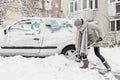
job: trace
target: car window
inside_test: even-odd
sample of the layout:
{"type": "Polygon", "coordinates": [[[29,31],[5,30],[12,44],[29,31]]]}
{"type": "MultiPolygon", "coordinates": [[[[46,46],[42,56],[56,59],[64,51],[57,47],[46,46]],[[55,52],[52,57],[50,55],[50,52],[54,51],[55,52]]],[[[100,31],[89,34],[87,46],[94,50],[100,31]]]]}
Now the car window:
{"type": "Polygon", "coordinates": [[[47,21],[46,19],[46,28],[47,32],[49,32],[53,33],[58,32],[64,29],[66,29],[66,30],[73,27],[72,26],[72,25],[69,21],[65,20],[52,20],[48,19],[47,21]]]}
{"type": "Polygon", "coordinates": [[[41,20],[37,19],[31,19],[33,20],[29,19],[27,20],[23,20],[18,22],[12,26],[10,27],[9,31],[11,32],[15,31],[20,32],[29,31],[36,30],[40,30],[42,23],[41,25],[41,20]]]}

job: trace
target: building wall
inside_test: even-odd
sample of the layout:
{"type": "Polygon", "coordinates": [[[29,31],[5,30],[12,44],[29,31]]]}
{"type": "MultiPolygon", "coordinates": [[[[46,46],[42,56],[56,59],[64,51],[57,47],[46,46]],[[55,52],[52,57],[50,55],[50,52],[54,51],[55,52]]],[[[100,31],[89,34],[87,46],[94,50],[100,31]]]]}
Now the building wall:
{"type": "MultiPolygon", "coordinates": [[[[70,2],[74,1],[73,2],[77,1],[78,4],[77,5],[78,9],[77,7],[77,11],[74,10],[71,14],[73,15],[70,15],[74,18],[81,18],[82,17],[86,19],[87,20],[97,22],[98,26],[99,24],[100,26],[101,27],[103,32],[105,33],[103,34],[107,34],[109,31],[109,24],[108,9],[108,0],[98,0],[98,8],[94,9],[89,9],[91,8],[84,9],[86,10],[81,9],[82,5],[80,4],[82,4],[82,0],[71,0],[69,2],[70,5],[70,2]]],[[[72,7],[75,9],[75,6],[72,7]]],[[[70,13],[70,9],[68,8],[69,9],[69,13],[70,13]]],[[[64,0],[66,1],[68,0],[64,0]]]]}
{"type": "Polygon", "coordinates": [[[61,0],[52,0],[52,17],[60,17],[61,7],[61,0]]]}
{"type": "Polygon", "coordinates": [[[61,8],[63,17],[67,17],[66,18],[70,17],[70,11],[69,13],[70,7],[70,1],[72,0],[61,0],[61,8]]]}
{"type": "Polygon", "coordinates": [[[97,21],[100,26],[101,27],[103,32],[104,32],[105,35],[108,34],[110,29],[109,28],[109,22],[108,9],[108,1],[106,0],[98,0],[98,7],[94,12],[94,16],[93,14],[94,18],[94,21],[97,21]]]}
{"type": "Polygon", "coordinates": [[[106,43],[109,39],[111,35],[109,34],[110,32],[110,17],[108,15],[108,0],[98,0],[98,8],[93,8],[91,9],[88,5],[88,8],[84,9],[83,10],[82,1],[84,0],[74,0],[70,0],[69,5],[71,1],[72,3],[73,1],[75,5],[75,2],[76,1],[77,1],[77,7],[78,7],[76,12],[75,7],[76,6],[74,5],[73,6],[73,10],[74,8],[73,12],[70,12],[70,10],[68,7],[69,11],[69,13],[72,15],[69,17],[76,18],[84,18],[89,21],[91,21],[97,23],[100,27],[103,33],[103,35],[105,38],[106,43]]]}
{"type": "Polygon", "coordinates": [[[120,1],[118,0],[112,1],[114,2],[110,2],[110,0],[108,0],[108,15],[110,19],[110,30],[110,34],[114,39],[114,43],[117,44],[115,43],[120,43],[120,1]],[[114,25],[111,23],[112,22],[114,21],[115,22],[114,25]],[[119,21],[119,22],[118,23],[118,21],[119,21]],[[118,28],[117,29],[117,27],[118,27],[118,28]],[[111,28],[112,28],[112,29],[111,30],[111,28]]]}

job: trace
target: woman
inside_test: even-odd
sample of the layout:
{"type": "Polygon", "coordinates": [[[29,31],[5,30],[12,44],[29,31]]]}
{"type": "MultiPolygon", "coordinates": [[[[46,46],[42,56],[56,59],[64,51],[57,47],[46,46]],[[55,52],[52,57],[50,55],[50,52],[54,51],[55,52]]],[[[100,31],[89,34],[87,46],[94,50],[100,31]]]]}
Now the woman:
{"type": "MultiPolygon", "coordinates": [[[[81,54],[85,56],[82,56],[83,60],[83,66],[80,68],[88,68],[88,66],[89,62],[86,53],[87,55],[87,52],[88,46],[96,42],[96,43],[100,41],[102,41],[102,33],[98,26],[96,24],[88,22],[84,22],[84,20],[82,19],[76,19],[74,23],[74,24],[77,28],[77,32],[76,45],[76,51],[81,53],[81,54]]],[[[96,56],[100,59],[103,64],[107,69],[107,70],[111,71],[111,69],[109,65],[105,59],[100,53],[100,49],[98,44],[96,44],[92,47],[94,47],[94,51],[96,56]]]]}

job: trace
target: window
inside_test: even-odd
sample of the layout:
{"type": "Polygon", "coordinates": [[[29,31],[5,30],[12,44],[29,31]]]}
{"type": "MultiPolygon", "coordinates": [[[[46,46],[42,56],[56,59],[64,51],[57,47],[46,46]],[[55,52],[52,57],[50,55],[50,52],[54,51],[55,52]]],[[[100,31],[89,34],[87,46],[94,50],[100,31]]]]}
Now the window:
{"type": "Polygon", "coordinates": [[[75,10],[76,12],[78,7],[77,4],[77,0],[75,3],[75,10]]]}
{"type": "Polygon", "coordinates": [[[73,2],[71,2],[70,5],[70,12],[73,12],[73,2]]]}
{"type": "Polygon", "coordinates": [[[79,8],[78,1],[73,1],[71,2],[70,3],[70,12],[73,12],[78,10],[79,8]]]}
{"type": "Polygon", "coordinates": [[[78,0],[76,1],[77,0],[73,1],[70,3],[70,12],[72,12],[83,9],[94,9],[98,8],[98,0],[78,0]]]}
{"type": "Polygon", "coordinates": [[[94,9],[98,8],[98,0],[89,0],[89,7],[90,9],[94,9]]]}
{"type": "Polygon", "coordinates": [[[98,0],[82,0],[82,4],[81,4],[83,9],[88,9],[86,8],[90,9],[94,9],[98,8],[98,0]]]}
{"type": "Polygon", "coordinates": [[[111,29],[110,27],[111,31],[115,31],[115,21],[111,21],[110,24],[111,29]]]}
{"type": "Polygon", "coordinates": [[[46,28],[48,33],[54,33],[56,31],[60,30],[61,27],[60,26],[56,20],[47,20],[46,23],[46,28]]]}
{"type": "Polygon", "coordinates": [[[120,3],[116,3],[116,13],[120,13],[120,3]]]}
{"type": "Polygon", "coordinates": [[[16,31],[21,32],[26,31],[39,30],[41,25],[40,22],[42,21],[38,20],[33,20],[27,19],[29,20],[23,20],[18,22],[9,28],[10,33],[12,31],[16,31]]]}
{"type": "Polygon", "coordinates": [[[95,8],[98,8],[98,0],[95,0],[95,8]]]}
{"type": "Polygon", "coordinates": [[[93,9],[93,0],[89,0],[89,8],[92,9],[93,9]]]}
{"type": "Polygon", "coordinates": [[[78,0],[78,10],[81,10],[81,0],[78,0]]]}
{"type": "Polygon", "coordinates": [[[116,25],[117,23],[117,28],[116,26],[117,31],[120,31],[120,20],[117,20],[116,25]]]}
{"type": "Polygon", "coordinates": [[[50,33],[54,33],[60,31],[64,29],[64,30],[70,28],[72,28],[72,26],[68,21],[60,20],[47,20],[46,23],[46,29],[47,31],[45,32],[50,33]]]}
{"type": "Polygon", "coordinates": [[[120,31],[120,19],[118,19],[116,20],[110,21],[110,26],[111,28],[110,27],[111,31],[120,31]]]}
{"type": "Polygon", "coordinates": [[[115,0],[110,0],[110,2],[115,2],[115,0]]]}
{"type": "Polygon", "coordinates": [[[120,2],[120,0],[109,0],[110,3],[115,3],[113,2],[117,3],[120,2]]]}
{"type": "Polygon", "coordinates": [[[83,0],[83,9],[86,9],[87,7],[87,0],[83,0]]]}

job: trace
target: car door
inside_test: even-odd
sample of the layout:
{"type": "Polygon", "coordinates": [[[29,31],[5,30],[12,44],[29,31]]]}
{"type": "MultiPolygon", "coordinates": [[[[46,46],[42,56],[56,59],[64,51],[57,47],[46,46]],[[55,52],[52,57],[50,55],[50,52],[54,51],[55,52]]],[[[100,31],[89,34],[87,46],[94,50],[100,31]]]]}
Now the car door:
{"type": "Polygon", "coordinates": [[[2,45],[2,49],[4,49],[4,50],[9,52],[7,53],[12,53],[13,55],[13,53],[17,54],[30,55],[30,56],[33,55],[37,55],[37,53],[39,53],[41,46],[40,48],[42,41],[41,28],[43,24],[41,19],[27,19],[19,21],[10,27],[9,28],[6,35],[5,39],[5,43],[3,47],[2,45]]]}
{"type": "Polygon", "coordinates": [[[70,33],[69,28],[70,28],[73,26],[69,24],[69,26],[67,22],[61,19],[46,19],[46,23],[45,28],[43,42],[42,47],[46,47],[46,49],[42,49],[41,52],[41,54],[46,55],[52,55],[58,52],[61,52],[59,51],[60,47],[65,47],[63,45],[69,41],[71,37],[70,38],[71,34],[71,31],[70,33]]]}

